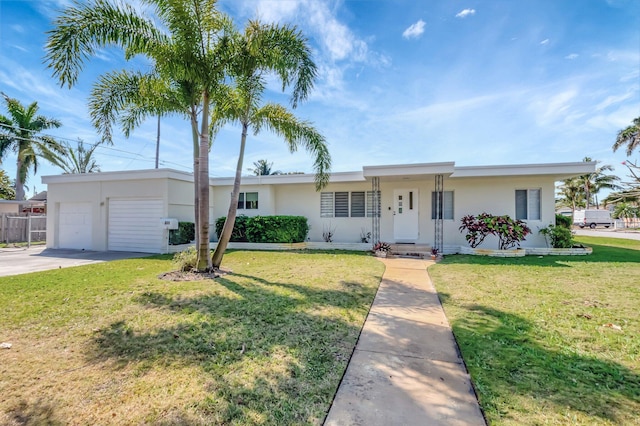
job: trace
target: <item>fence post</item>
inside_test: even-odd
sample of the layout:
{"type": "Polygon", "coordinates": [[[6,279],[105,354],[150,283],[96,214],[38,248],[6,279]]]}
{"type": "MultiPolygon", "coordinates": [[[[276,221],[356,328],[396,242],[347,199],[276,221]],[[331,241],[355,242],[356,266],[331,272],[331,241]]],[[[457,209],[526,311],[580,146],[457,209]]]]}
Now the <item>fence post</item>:
{"type": "Polygon", "coordinates": [[[31,244],[31,236],[32,222],[32,218],[31,214],[28,214],[27,225],[27,245],[28,243],[27,248],[30,248],[31,244]]]}

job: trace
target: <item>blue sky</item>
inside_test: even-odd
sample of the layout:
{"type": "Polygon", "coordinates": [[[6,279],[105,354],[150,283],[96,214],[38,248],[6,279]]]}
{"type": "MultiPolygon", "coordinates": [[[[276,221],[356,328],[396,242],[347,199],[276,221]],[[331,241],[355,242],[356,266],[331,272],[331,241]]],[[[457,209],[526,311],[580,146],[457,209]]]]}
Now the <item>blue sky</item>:
{"type": "MultiPolygon", "coordinates": [[[[221,0],[218,5],[241,27],[251,18],[297,25],[309,39],[320,74],[309,100],[295,111],[299,117],[312,121],[328,140],[333,160],[333,171],[351,171],[369,165],[455,161],[457,165],[515,164],[578,161],[587,156],[615,166],[618,175],[625,176],[624,150],[614,154],[611,149],[617,132],[640,115],[640,1],[634,0],[371,0],[347,1],[302,0],[221,0]]],[[[126,64],[118,50],[105,49],[89,62],[74,89],[61,88],[43,64],[45,37],[60,9],[71,2],[64,0],[0,0],[0,90],[26,104],[37,100],[42,114],[59,119],[64,126],[50,134],[73,141],[97,142],[98,138],[87,117],[87,95],[97,75],[114,69],[141,67],[140,61],[126,64]]],[[[118,133],[113,147],[100,148],[95,155],[104,171],[153,168],[155,155],[156,122],[152,119],[127,139],[118,133]]],[[[259,159],[269,159],[278,170],[312,172],[312,161],[304,151],[289,155],[284,142],[267,132],[249,138],[244,169],[259,159]]],[[[188,123],[176,118],[162,120],[160,165],[190,172],[192,151],[188,123]]],[[[218,135],[210,156],[212,176],[231,176],[235,170],[240,134],[237,127],[228,126],[218,135]]],[[[60,172],[43,161],[37,176],[30,179],[31,192],[44,189],[38,176],[60,172]]],[[[288,102],[275,83],[266,94],[269,101],[288,102]]],[[[8,156],[2,165],[13,178],[15,171],[15,156],[8,156]]]]}

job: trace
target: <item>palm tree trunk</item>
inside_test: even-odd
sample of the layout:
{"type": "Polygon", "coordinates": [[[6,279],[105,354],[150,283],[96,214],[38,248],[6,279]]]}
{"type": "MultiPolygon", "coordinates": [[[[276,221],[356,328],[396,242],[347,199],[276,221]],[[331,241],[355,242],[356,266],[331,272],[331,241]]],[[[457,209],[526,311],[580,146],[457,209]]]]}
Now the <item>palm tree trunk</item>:
{"type": "Polygon", "coordinates": [[[205,92],[203,95],[203,103],[199,150],[199,168],[198,173],[199,203],[198,207],[199,229],[197,271],[207,271],[211,270],[211,259],[209,251],[209,169],[208,165],[209,143],[208,137],[209,93],[205,92]]]}
{"type": "Polygon", "coordinates": [[[237,165],[235,178],[228,212],[217,247],[214,252],[212,264],[214,268],[220,268],[221,263],[233,230],[237,213],[237,205],[239,196],[241,181],[241,176],[243,161],[248,129],[248,123],[244,122],[242,126],[242,132],[240,150],[237,165]]]}
{"type": "Polygon", "coordinates": [[[199,248],[199,220],[199,176],[199,144],[198,127],[196,105],[191,105],[191,121],[193,144],[193,163],[194,195],[194,225],[195,247],[199,248]]]}
{"type": "Polygon", "coordinates": [[[20,201],[24,200],[25,198],[24,183],[22,177],[23,161],[19,152],[16,166],[17,168],[16,172],[15,187],[15,200],[20,201]]]}

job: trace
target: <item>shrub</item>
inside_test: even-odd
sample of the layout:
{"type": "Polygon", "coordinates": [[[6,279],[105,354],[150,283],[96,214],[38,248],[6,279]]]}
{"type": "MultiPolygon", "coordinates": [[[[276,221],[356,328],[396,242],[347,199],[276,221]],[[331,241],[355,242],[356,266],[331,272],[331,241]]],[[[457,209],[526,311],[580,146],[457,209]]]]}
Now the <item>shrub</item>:
{"type": "Polygon", "coordinates": [[[556,214],[555,216],[555,220],[556,226],[565,227],[563,228],[571,229],[573,220],[571,216],[563,216],[565,215],[556,214]]]}
{"type": "MultiPolygon", "coordinates": [[[[236,217],[236,218],[230,240],[232,242],[248,242],[247,233],[247,224],[250,218],[244,215],[240,215],[236,217]]],[[[226,217],[221,217],[216,220],[215,226],[216,230],[217,237],[220,238],[226,217]]]]}
{"type": "Polygon", "coordinates": [[[548,227],[540,229],[539,233],[545,236],[545,240],[550,239],[551,247],[556,248],[571,248],[574,244],[573,237],[572,233],[570,229],[563,226],[557,225],[549,225],[548,227]]]}
{"type": "Polygon", "coordinates": [[[302,242],[306,239],[309,229],[306,217],[300,216],[256,216],[249,219],[246,227],[248,240],[251,242],[262,243],[291,243],[302,242]]]}
{"type": "Polygon", "coordinates": [[[173,263],[179,270],[183,272],[187,272],[191,271],[195,269],[197,265],[197,257],[198,253],[195,247],[191,246],[185,250],[181,252],[176,253],[173,258],[173,263]]]}
{"type": "Polygon", "coordinates": [[[472,215],[468,215],[462,218],[462,224],[458,230],[467,232],[465,238],[472,248],[474,248],[481,244],[488,235],[494,235],[499,238],[499,250],[506,250],[520,244],[531,231],[524,221],[511,219],[508,215],[496,216],[486,213],[481,213],[477,218],[472,215]]]}
{"type": "Polygon", "coordinates": [[[169,244],[172,245],[188,244],[195,239],[195,224],[192,222],[179,222],[178,224],[179,228],[176,230],[170,230],[169,235],[169,244]]]}

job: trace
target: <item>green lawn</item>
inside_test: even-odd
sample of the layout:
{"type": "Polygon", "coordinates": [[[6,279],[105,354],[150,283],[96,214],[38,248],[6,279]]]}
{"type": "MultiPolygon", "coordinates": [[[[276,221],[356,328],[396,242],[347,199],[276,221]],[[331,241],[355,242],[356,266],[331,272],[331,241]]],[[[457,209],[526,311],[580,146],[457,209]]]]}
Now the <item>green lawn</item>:
{"type": "Polygon", "coordinates": [[[469,256],[449,256],[429,270],[440,296],[479,395],[481,405],[491,425],[594,425],[640,425],[640,241],[580,237],[579,242],[593,247],[593,255],[582,257],[530,257],[515,259],[503,259],[469,256]]]}
{"type": "Polygon", "coordinates": [[[168,257],[127,260],[18,276],[0,278],[0,341],[13,343],[12,349],[0,349],[0,424],[157,424],[161,425],[232,424],[320,424],[328,410],[378,286],[384,266],[366,254],[281,252],[230,252],[222,265],[234,272],[214,281],[172,282],[157,279],[158,274],[174,269],[168,257]]]}

